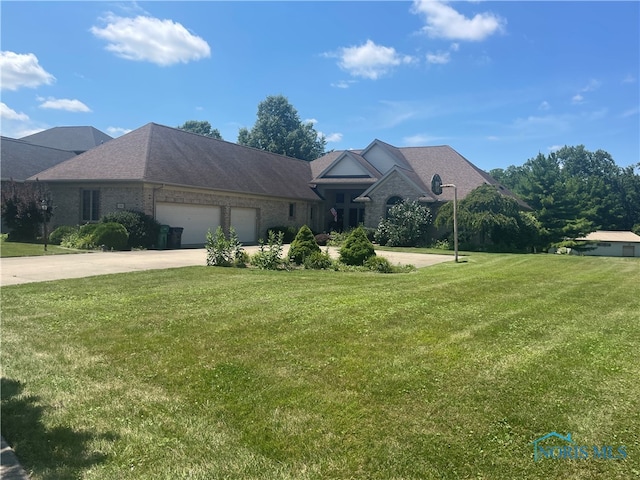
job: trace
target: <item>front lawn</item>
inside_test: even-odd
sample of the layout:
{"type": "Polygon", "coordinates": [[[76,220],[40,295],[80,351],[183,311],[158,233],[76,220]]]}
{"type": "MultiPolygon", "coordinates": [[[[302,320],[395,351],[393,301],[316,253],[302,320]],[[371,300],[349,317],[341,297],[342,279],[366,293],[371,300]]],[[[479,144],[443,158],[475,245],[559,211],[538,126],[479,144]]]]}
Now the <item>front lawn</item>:
{"type": "Polygon", "coordinates": [[[6,234],[2,234],[0,237],[0,257],[7,257],[36,256],[60,254],[79,253],[82,251],[62,247],[55,245],[47,245],[47,249],[45,252],[43,244],[18,242],[10,242],[6,240],[6,234]]]}
{"type": "MultiPolygon", "coordinates": [[[[448,262],[407,274],[384,275],[371,273],[297,270],[292,272],[196,267],[2,287],[2,431],[33,478],[140,479],[516,479],[629,479],[640,473],[640,260],[564,256],[471,254],[464,263],[448,262]],[[532,442],[550,432],[571,433],[575,446],[611,446],[611,457],[623,450],[627,458],[547,458],[534,463],[532,442]]],[[[556,438],[545,445],[565,445],[556,438]]]]}

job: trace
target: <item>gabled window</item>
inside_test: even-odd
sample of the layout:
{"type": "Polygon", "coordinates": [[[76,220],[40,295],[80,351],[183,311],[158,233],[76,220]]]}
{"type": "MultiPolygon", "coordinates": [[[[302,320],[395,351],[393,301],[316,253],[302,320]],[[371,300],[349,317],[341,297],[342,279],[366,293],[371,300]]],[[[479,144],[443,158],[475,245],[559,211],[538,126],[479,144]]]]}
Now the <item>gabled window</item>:
{"type": "Polygon", "coordinates": [[[82,215],[82,221],[87,222],[98,221],[100,217],[100,190],[82,190],[82,203],[81,207],[82,215]]]}

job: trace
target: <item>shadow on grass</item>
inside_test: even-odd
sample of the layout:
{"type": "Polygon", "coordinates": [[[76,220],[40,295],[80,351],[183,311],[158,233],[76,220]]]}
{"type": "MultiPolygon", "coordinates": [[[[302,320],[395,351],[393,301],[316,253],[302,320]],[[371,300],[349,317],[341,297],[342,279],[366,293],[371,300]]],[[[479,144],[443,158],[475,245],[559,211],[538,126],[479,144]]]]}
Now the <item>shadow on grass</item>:
{"type": "Polygon", "coordinates": [[[88,444],[97,438],[112,441],[116,439],[116,435],[110,434],[97,435],[87,431],[75,431],[68,427],[59,426],[49,429],[42,422],[42,415],[47,407],[41,405],[39,397],[22,394],[24,386],[18,381],[2,377],[0,381],[2,414],[1,419],[1,428],[2,434],[11,447],[27,472],[32,472],[40,478],[49,479],[80,478],[83,471],[106,460],[107,456],[101,453],[88,451],[88,444]]]}

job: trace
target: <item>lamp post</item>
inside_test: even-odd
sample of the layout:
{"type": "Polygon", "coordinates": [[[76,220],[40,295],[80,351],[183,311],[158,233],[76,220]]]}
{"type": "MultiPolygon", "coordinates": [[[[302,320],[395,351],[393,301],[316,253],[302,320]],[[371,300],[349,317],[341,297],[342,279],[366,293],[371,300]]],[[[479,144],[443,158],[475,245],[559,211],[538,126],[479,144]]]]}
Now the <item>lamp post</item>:
{"type": "Polygon", "coordinates": [[[458,263],[458,238],[457,215],[457,188],[455,184],[442,184],[441,187],[444,188],[453,188],[454,190],[453,216],[454,228],[454,242],[455,262],[458,263]]]}
{"type": "Polygon", "coordinates": [[[47,249],[47,215],[48,205],[46,199],[41,200],[41,207],[43,214],[43,232],[44,250],[46,253],[47,249]]]}

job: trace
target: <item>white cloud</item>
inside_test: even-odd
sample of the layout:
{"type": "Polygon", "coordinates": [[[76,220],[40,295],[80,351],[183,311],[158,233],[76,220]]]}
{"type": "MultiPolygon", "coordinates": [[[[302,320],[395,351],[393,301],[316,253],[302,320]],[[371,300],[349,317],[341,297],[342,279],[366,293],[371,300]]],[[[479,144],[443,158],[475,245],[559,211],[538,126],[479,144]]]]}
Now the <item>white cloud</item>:
{"type": "Polygon", "coordinates": [[[539,105],[538,109],[544,111],[546,111],[550,109],[551,107],[549,103],[550,102],[544,101],[539,105]]]}
{"type": "Polygon", "coordinates": [[[343,138],[343,134],[339,133],[331,133],[327,135],[326,134],[325,140],[326,138],[327,143],[331,143],[340,142],[343,138]]]}
{"type": "Polygon", "coordinates": [[[350,84],[356,83],[355,81],[351,81],[341,80],[342,81],[335,82],[330,84],[330,86],[335,87],[333,88],[347,89],[352,85],[350,84]]]}
{"type": "Polygon", "coordinates": [[[111,126],[106,129],[106,133],[113,137],[117,137],[123,135],[132,131],[131,129],[127,129],[119,127],[113,127],[111,126]]]}
{"type": "Polygon", "coordinates": [[[423,146],[431,144],[432,145],[440,142],[447,139],[447,137],[443,137],[431,136],[423,134],[417,134],[409,136],[403,137],[403,141],[404,145],[409,146],[423,146]]]}
{"type": "Polygon", "coordinates": [[[424,15],[426,24],[422,29],[429,37],[471,41],[480,41],[496,33],[503,31],[507,20],[491,13],[478,13],[472,18],[467,18],[443,1],[425,0],[415,0],[411,12],[424,15]]]}
{"type": "Polygon", "coordinates": [[[492,141],[498,141],[500,138],[498,136],[492,135],[487,137],[487,140],[492,141]]]}
{"type": "Polygon", "coordinates": [[[580,104],[584,102],[584,96],[580,94],[577,94],[572,97],[572,103],[575,104],[580,104]]]}
{"type": "Polygon", "coordinates": [[[19,113],[7,106],[4,102],[0,102],[0,118],[6,120],[29,121],[29,116],[23,113],[19,113]]]}
{"type": "Polygon", "coordinates": [[[630,74],[628,74],[622,79],[622,83],[625,84],[629,84],[634,83],[637,81],[636,77],[630,74]]]}
{"type": "Polygon", "coordinates": [[[548,151],[553,152],[560,150],[563,146],[564,145],[553,145],[548,147],[547,146],[548,151]]]}
{"type": "Polygon", "coordinates": [[[427,62],[433,64],[444,64],[449,63],[451,59],[449,52],[445,52],[431,53],[431,52],[426,55],[427,62]]]}
{"type": "Polygon", "coordinates": [[[106,49],[122,58],[135,61],[147,61],[162,66],[168,66],[178,63],[184,63],[210,57],[210,47],[204,39],[191,33],[182,25],[171,20],[163,20],[147,16],[138,16],[134,18],[125,18],[112,15],[106,18],[107,24],[104,28],[93,26],[90,30],[95,36],[108,42],[106,49]]]}
{"type": "Polygon", "coordinates": [[[301,122],[304,124],[311,123],[313,125],[319,122],[318,121],[318,120],[314,118],[309,118],[311,119],[306,119],[301,122]]]}
{"type": "Polygon", "coordinates": [[[43,102],[39,106],[40,108],[47,109],[62,110],[72,112],[83,112],[81,113],[91,112],[91,109],[86,105],[80,101],[76,99],[58,99],[51,97],[46,99],[38,98],[38,100],[43,102]]]}
{"type": "Polygon", "coordinates": [[[40,66],[38,58],[33,53],[23,54],[7,51],[2,51],[0,54],[0,84],[2,89],[10,90],[14,91],[22,87],[27,87],[34,88],[43,84],[50,84],[55,81],[55,77],[51,74],[47,72],[40,66]]]}
{"type": "Polygon", "coordinates": [[[360,46],[346,47],[341,48],[338,54],[326,54],[326,56],[332,57],[339,56],[339,60],[338,65],[349,73],[354,76],[375,80],[391,71],[395,67],[404,64],[408,64],[414,61],[413,57],[399,54],[393,47],[388,47],[377,45],[372,40],[367,40],[367,42],[360,46]]]}

